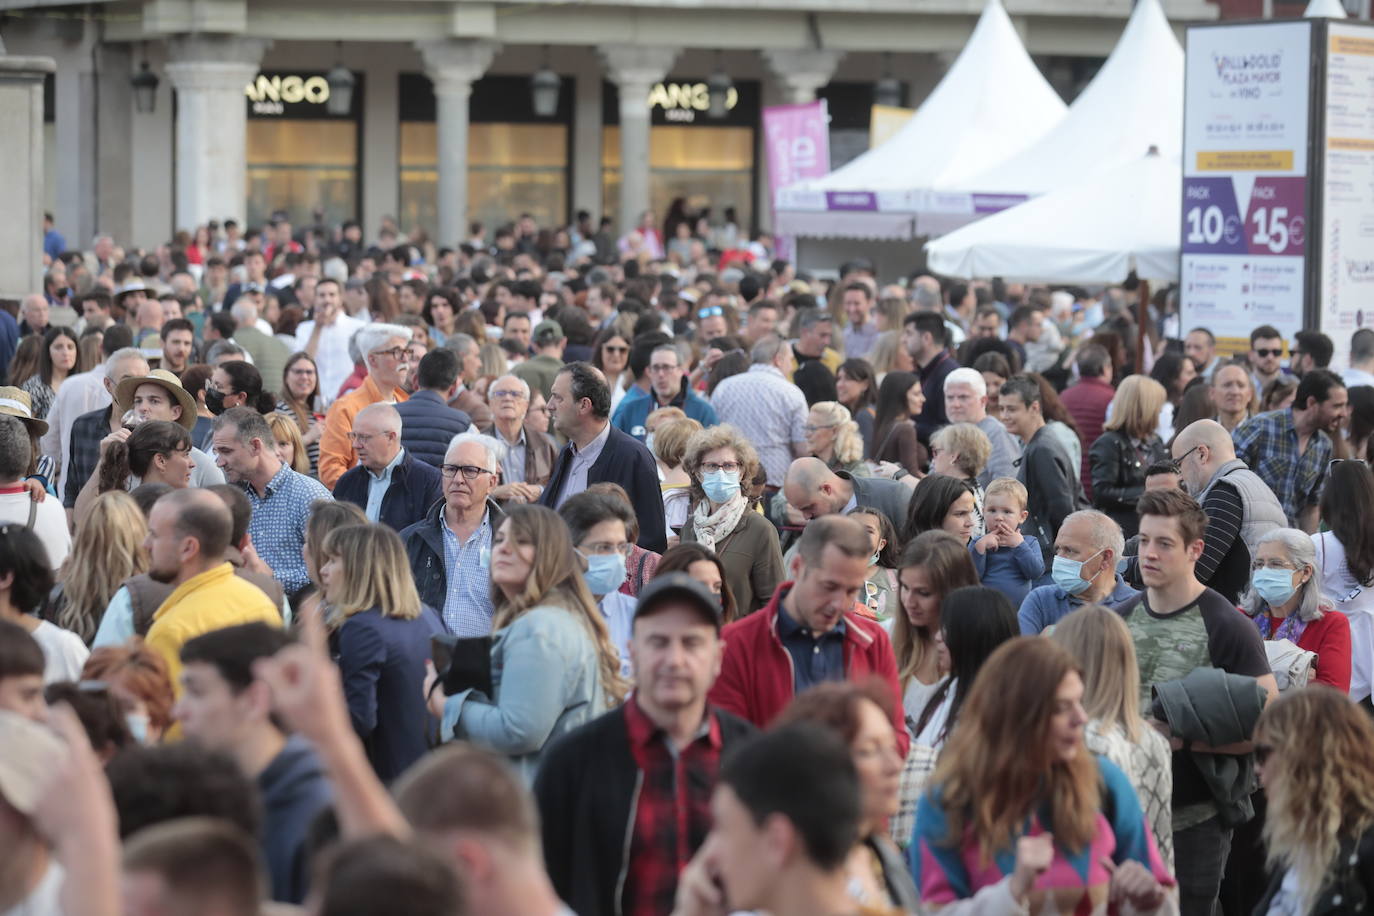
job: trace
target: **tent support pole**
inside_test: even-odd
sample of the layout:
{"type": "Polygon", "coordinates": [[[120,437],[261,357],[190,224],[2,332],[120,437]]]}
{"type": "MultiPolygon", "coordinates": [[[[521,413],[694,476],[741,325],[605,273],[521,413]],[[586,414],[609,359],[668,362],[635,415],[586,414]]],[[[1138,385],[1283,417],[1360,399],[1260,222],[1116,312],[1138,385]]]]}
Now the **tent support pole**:
{"type": "Polygon", "coordinates": [[[1144,363],[1147,336],[1146,327],[1149,315],[1149,308],[1150,288],[1147,280],[1140,279],[1137,292],[1138,296],[1137,315],[1137,337],[1135,353],[1135,372],[1139,374],[1145,374],[1144,363]]]}

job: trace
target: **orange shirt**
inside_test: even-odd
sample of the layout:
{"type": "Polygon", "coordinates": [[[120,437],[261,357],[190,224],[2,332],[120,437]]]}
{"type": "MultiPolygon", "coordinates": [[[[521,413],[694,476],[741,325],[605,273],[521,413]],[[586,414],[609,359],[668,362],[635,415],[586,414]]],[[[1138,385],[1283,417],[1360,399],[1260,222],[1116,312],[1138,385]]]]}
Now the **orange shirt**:
{"type": "Polygon", "coordinates": [[[356,414],[369,405],[382,402],[402,402],[408,399],[408,394],[399,388],[393,389],[388,396],[383,394],[369,374],[359,388],[336,400],[328,410],[319,445],[319,480],[332,491],[338,479],[357,463],[357,456],[348,437],[352,430],[356,414]]]}

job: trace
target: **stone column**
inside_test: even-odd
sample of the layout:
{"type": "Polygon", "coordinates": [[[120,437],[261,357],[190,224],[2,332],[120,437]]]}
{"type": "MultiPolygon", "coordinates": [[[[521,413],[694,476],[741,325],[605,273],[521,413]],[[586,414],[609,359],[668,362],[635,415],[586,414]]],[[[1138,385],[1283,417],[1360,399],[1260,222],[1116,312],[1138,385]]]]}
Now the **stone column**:
{"type": "Polygon", "coordinates": [[[6,253],[0,260],[0,298],[18,299],[27,294],[42,291],[42,228],[44,187],[44,143],[43,86],[46,75],[57,70],[52,58],[11,56],[0,53],[0,163],[4,163],[5,179],[0,181],[0,213],[6,217],[0,221],[0,250],[6,253]]]}
{"type": "Polygon", "coordinates": [[[763,50],[763,57],[782,88],[788,104],[799,104],[814,101],[818,90],[830,81],[838,63],[844,52],[837,50],[813,49],[763,50]]]}
{"type": "Polygon", "coordinates": [[[665,78],[679,52],[675,49],[629,45],[612,45],[599,48],[609,76],[618,87],[620,123],[620,188],[618,232],[626,233],[637,225],[641,215],[650,205],[649,177],[650,127],[649,93],[654,85],[665,78]]]}
{"type": "Polygon", "coordinates": [[[246,202],[246,153],[247,111],[244,88],[256,77],[269,40],[234,37],[190,35],[169,41],[169,62],[164,69],[176,94],[175,155],[175,229],[194,231],[195,227],[212,219],[245,221],[246,202]]]}
{"type": "Polygon", "coordinates": [[[446,39],[417,43],[424,61],[426,73],[433,83],[436,100],[438,188],[438,245],[455,245],[466,236],[468,170],[469,100],[473,84],[486,70],[500,46],[484,40],[446,39]]]}

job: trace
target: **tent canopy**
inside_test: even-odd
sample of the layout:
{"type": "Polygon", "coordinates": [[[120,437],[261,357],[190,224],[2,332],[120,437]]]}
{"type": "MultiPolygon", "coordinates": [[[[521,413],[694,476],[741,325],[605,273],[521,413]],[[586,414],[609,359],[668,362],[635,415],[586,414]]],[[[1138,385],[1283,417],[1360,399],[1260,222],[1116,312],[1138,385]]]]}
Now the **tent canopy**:
{"type": "Polygon", "coordinates": [[[1157,0],[1139,0],[1114,50],[1090,85],[1083,91],[1057,126],[1023,151],[955,184],[958,189],[974,193],[1038,195],[1080,180],[1085,176],[1136,160],[1142,149],[1155,145],[1165,157],[1181,156],[1184,88],[1184,53],[1157,0]]]}
{"type": "Polygon", "coordinates": [[[925,245],[929,267],[938,273],[967,278],[1001,277],[1025,282],[1090,284],[1120,282],[1133,270],[1143,279],[1172,281],[1178,279],[1181,214],[1181,157],[1151,150],[1148,154],[972,224],[925,245]]]}
{"type": "Polygon", "coordinates": [[[914,213],[940,205],[929,192],[969,177],[1033,143],[1061,120],[1067,108],[1034,65],[1000,1],[988,0],[969,40],[944,77],[912,117],[892,138],[824,177],[783,189],[779,195],[778,231],[784,234],[827,236],[912,237],[914,213]]]}

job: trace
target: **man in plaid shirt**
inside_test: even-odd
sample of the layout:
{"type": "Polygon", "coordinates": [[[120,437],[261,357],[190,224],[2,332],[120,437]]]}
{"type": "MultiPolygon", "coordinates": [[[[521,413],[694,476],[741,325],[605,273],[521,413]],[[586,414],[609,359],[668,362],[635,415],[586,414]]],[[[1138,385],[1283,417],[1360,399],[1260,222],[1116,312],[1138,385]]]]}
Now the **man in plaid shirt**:
{"type": "Polygon", "coordinates": [[[1339,376],[1327,369],[1314,369],[1305,374],[1299,383],[1291,408],[1259,414],[1242,423],[1233,433],[1236,455],[1268,485],[1282,505],[1290,525],[1314,534],[1318,524],[1318,504],[1328,465],[1333,453],[1332,435],[1337,435],[1349,411],[1347,391],[1339,376]]]}
{"type": "MultiPolygon", "coordinates": [[[[122,427],[122,414],[116,404],[80,415],[72,424],[69,453],[65,457],[63,505],[69,510],[75,510],[77,496],[99,463],[101,442],[122,427]]],[[[149,365],[139,349],[130,347],[116,351],[106,360],[104,385],[112,398],[119,383],[128,378],[147,376],[150,372],[149,365]]]]}
{"type": "Polygon", "coordinates": [[[637,680],[637,690],[623,706],[575,730],[546,751],[533,789],[541,812],[544,853],[548,872],[560,897],[580,916],[602,916],[613,913],[646,916],[671,912],[679,876],[711,828],[710,802],[723,751],[755,731],[749,723],[707,705],[706,695],[719,670],[722,650],[720,604],[715,596],[685,573],[669,573],[653,581],[641,592],[634,619],[630,652],[637,680]]]}

